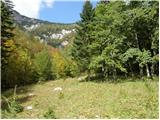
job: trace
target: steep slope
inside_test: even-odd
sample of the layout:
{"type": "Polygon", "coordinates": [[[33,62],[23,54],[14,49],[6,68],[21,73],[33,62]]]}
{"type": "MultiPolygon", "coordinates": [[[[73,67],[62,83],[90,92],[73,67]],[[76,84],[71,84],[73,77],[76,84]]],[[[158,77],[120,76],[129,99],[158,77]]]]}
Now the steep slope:
{"type": "Polygon", "coordinates": [[[75,32],[75,28],[76,24],[72,24],[54,23],[37,19],[27,17],[22,15],[16,11],[13,11],[14,21],[15,19],[16,24],[22,28],[22,30],[26,31],[30,34],[34,35],[35,37],[36,38],[40,40],[40,42],[48,43],[49,44],[55,47],[59,47],[68,45],[68,43],[70,43],[72,38],[73,38],[75,32]]]}
{"type": "Polygon", "coordinates": [[[22,26],[35,24],[40,23],[51,23],[47,21],[43,21],[38,19],[30,18],[22,15],[16,11],[14,9],[13,14],[14,20],[15,20],[17,24],[22,25],[22,26]]]}

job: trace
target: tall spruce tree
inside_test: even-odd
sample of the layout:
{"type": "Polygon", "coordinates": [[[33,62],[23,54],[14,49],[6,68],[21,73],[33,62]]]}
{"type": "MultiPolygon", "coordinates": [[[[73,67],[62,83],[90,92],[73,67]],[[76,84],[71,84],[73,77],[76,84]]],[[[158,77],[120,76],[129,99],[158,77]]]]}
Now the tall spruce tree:
{"type": "Polygon", "coordinates": [[[81,70],[81,71],[85,71],[87,70],[89,74],[89,69],[88,69],[89,67],[88,66],[90,62],[90,53],[88,48],[90,43],[91,43],[90,28],[90,24],[93,20],[94,16],[94,10],[90,1],[85,1],[83,8],[83,10],[81,14],[80,13],[81,20],[77,23],[78,25],[76,33],[77,33],[74,41],[73,42],[72,54],[73,58],[77,61],[79,66],[81,70]]]}
{"type": "Polygon", "coordinates": [[[2,89],[6,89],[7,87],[7,72],[8,74],[7,70],[9,61],[9,56],[10,58],[11,54],[15,47],[14,42],[12,39],[14,35],[12,32],[14,28],[14,25],[12,17],[12,11],[13,5],[11,1],[7,0],[3,0],[3,1],[1,0],[1,29],[1,71],[2,69],[1,74],[1,85],[2,89]]]}
{"type": "Polygon", "coordinates": [[[5,65],[7,64],[7,60],[10,55],[10,53],[13,49],[11,48],[13,48],[13,44],[12,37],[14,36],[12,32],[12,31],[14,28],[13,24],[12,11],[13,5],[11,1],[9,0],[5,0],[3,1],[1,0],[1,58],[2,70],[5,69],[5,65]]]}

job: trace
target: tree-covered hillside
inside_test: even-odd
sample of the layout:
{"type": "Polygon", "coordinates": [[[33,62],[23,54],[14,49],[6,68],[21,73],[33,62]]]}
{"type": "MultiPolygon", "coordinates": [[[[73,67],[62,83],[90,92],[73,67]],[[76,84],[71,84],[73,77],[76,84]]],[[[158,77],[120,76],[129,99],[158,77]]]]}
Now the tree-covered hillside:
{"type": "MultiPolygon", "coordinates": [[[[14,12],[12,9],[12,3],[9,1],[4,1],[6,2],[1,1],[2,5],[1,7],[2,9],[2,57],[2,76],[1,83],[2,83],[1,87],[3,90],[14,87],[16,85],[24,85],[34,83],[38,81],[42,81],[60,78],[60,77],[73,76],[77,75],[78,69],[76,63],[67,56],[68,52],[63,53],[63,48],[67,52],[69,42],[73,41],[74,31],[68,32],[68,31],[73,29],[75,25],[64,25],[48,23],[41,21],[40,25],[35,29],[28,30],[24,30],[24,22],[23,24],[15,22],[14,16],[14,12]],[[40,38],[40,35],[44,35],[48,33],[52,34],[56,34],[58,32],[62,32],[63,38],[40,38]]],[[[20,16],[29,22],[26,24],[34,25],[30,20],[32,19],[22,16],[20,16]]],[[[40,21],[35,20],[38,22],[40,21]]]]}

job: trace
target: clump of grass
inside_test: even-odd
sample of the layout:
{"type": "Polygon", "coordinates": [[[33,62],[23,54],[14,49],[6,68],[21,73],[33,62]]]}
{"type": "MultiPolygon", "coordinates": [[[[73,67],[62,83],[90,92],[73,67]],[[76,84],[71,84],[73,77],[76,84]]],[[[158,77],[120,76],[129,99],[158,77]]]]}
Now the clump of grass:
{"type": "Polygon", "coordinates": [[[8,105],[9,107],[9,111],[13,113],[18,113],[23,111],[23,108],[18,102],[14,100],[10,100],[8,105]]]}
{"type": "Polygon", "coordinates": [[[49,108],[48,109],[43,115],[44,118],[49,119],[56,119],[55,112],[54,113],[53,109],[49,108]]]}
{"type": "Polygon", "coordinates": [[[65,93],[61,92],[59,94],[59,99],[63,99],[64,98],[64,94],[65,93]]]}
{"type": "Polygon", "coordinates": [[[16,115],[16,113],[19,113],[23,111],[23,105],[22,107],[18,101],[16,101],[17,96],[16,95],[16,87],[15,85],[13,97],[11,99],[7,99],[7,98],[3,96],[2,98],[4,99],[7,104],[7,108],[6,109],[4,112],[4,116],[2,117],[6,118],[6,116],[11,117],[17,116],[16,115]]]}

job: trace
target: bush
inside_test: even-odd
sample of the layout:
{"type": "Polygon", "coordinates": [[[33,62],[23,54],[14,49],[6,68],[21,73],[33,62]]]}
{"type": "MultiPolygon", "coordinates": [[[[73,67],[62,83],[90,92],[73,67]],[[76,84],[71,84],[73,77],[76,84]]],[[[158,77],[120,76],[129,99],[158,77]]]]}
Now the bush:
{"type": "Polygon", "coordinates": [[[10,100],[9,102],[8,109],[9,107],[9,112],[14,113],[18,113],[23,111],[23,107],[15,100],[10,100]]]}
{"type": "Polygon", "coordinates": [[[38,74],[37,73],[38,80],[41,80],[39,81],[44,80],[48,80],[53,79],[52,71],[51,67],[52,67],[51,57],[48,52],[47,50],[44,50],[40,52],[35,55],[34,61],[36,68],[36,70],[38,74]]]}
{"type": "Polygon", "coordinates": [[[65,76],[74,77],[78,74],[78,66],[72,61],[68,61],[65,65],[64,71],[65,75],[65,76]]]}
{"type": "Polygon", "coordinates": [[[76,63],[72,60],[64,55],[59,51],[58,50],[54,50],[51,52],[52,56],[52,72],[53,70],[56,75],[56,78],[69,77],[75,77],[77,75],[78,71],[78,67],[76,63]]]}

